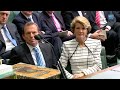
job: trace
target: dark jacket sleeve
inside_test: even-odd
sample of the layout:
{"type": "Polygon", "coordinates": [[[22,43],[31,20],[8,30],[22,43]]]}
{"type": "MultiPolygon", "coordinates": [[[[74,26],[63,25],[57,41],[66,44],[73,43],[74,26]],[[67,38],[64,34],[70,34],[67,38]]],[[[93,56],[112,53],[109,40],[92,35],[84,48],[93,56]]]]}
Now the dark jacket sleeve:
{"type": "Polygon", "coordinates": [[[66,29],[70,31],[71,29],[70,28],[70,24],[72,21],[74,17],[71,12],[72,11],[61,11],[61,14],[63,18],[65,25],[66,29]]]}
{"type": "Polygon", "coordinates": [[[57,35],[60,33],[56,32],[53,33],[48,24],[48,21],[44,19],[42,19],[40,20],[41,24],[41,27],[44,32],[45,30],[46,35],[49,35],[53,37],[59,36],[57,35]]]}
{"type": "Polygon", "coordinates": [[[20,62],[21,62],[22,58],[21,60],[21,56],[20,58],[17,52],[18,51],[20,50],[17,48],[13,48],[11,51],[10,59],[8,63],[9,64],[11,65],[16,64],[20,62]]]}

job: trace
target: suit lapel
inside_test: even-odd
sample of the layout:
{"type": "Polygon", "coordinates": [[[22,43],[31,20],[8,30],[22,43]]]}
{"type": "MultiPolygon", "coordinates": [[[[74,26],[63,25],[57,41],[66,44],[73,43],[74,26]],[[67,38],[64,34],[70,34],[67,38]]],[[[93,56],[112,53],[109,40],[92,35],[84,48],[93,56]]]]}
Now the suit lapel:
{"type": "Polygon", "coordinates": [[[38,21],[37,21],[35,16],[34,15],[33,13],[32,17],[33,21],[38,24],[38,21]]]}
{"type": "Polygon", "coordinates": [[[4,51],[5,52],[6,47],[5,42],[1,33],[0,31],[0,47],[1,45],[0,49],[1,48],[0,53],[1,55],[4,51]]]}
{"type": "Polygon", "coordinates": [[[76,11],[72,11],[72,13],[74,17],[79,16],[79,13],[76,11]]]}
{"type": "Polygon", "coordinates": [[[15,35],[13,31],[12,32],[13,28],[11,25],[7,24],[6,25],[9,31],[12,38],[15,38],[15,35]]]}
{"type": "Polygon", "coordinates": [[[25,51],[23,52],[25,56],[27,58],[26,61],[27,59],[29,63],[35,65],[34,61],[33,60],[32,56],[29,49],[27,45],[25,44],[23,47],[25,48],[23,50],[25,51]]]}
{"type": "Polygon", "coordinates": [[[28,21],[28,20],[20,11],[20,17],[24,18],[22,19],[27,21],[28,21]]]}
{"type": "Polygon", "coordinates": [[[40,43],[39,46],[43,55],[46,65],[47,66],[48,66],[48,62],[50,62],[46,60],[48,60],[46,55],[47,51],[46,53],[44,49],[45,47],[43,43],[40,43]]]}
{"type": "Polygon", "coordinates": [[[108,21],[108,12],[107,11],[103,11],[104,13],[104,15],[107,21],[108,21]]]}
{"type": "Polygon", "coordinates": [[[54,14],[60,24],[61,28],[64,29],[64,28],[63,25],[64,27],[64,23],[62,19],[62,18],[58,13],[54,12],[54,14]]]}
{"type": "Polygon", "coordinates": [[[1,40],[4,44],[5,42],[3,38],[1,31],[0,33],[0,42],[1,40]]]}
{"type": "Polygon", "coordinates": [[[46,15],[47,20],[46,18],[46,22],[50,22],[48,23],[50,24],[55,28],[56,32],[57,30],[56,26],[55,26],[53,21],[51,17],[47,16],[46,15]]]}

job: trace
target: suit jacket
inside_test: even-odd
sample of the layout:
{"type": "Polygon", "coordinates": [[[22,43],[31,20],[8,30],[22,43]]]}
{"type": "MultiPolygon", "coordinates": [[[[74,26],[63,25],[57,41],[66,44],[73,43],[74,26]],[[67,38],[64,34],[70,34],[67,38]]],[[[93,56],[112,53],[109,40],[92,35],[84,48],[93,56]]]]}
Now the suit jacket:
{"type": "MultiPolygon", "coordinates": [[[[25,24],[26,23],[30,21],[20,12],[13,20],[12,22],[17,26],[18,31],[20,35],[21,37],[22,35],[22,31],[25,24]]],[[[41,27],[40,24],[39,15],[37,13],[33,13],[32,16],[34,22],[38,24],[39,28],[41,27]]]]}
{"type": "MultiPolygon", "coordinates": [[[[78,11],[61,11],[61,14],[65,23],[66,29],[69,30],[70,30],[70,24],[75,17],[78,16],[79,16],[79,15],[78,11]]],[[[83,16],[87,18],[88,18],[88,13],[90,12],[86,11],[81,11],[83,16]]]]}
{"type": "Polygon", "coordinates": [[[117,23],[118,22],[120,22],[120,11],[113,11],[114,16],[115,15],[117,23]]]}
{"type": "MultiPolygon", "coordinates": [[[[96,11],[90,11],[89,15],[90,13],[89,18],[89,20],[92,26],[92,31],[90,32],[94,32],[99,29],[100,29],[97,25],[95,21],[96,13],[96,11]]],[[[109,20],[109,15],[114,13],[111,12],[113,11],[104,11],[104,14],[107,22],[105,26],[109,25],[109,26],[113,27],[114,23],[116,22],[116,18],[114,16],[112,20],[110,18],[109,20]]]]}
{"type": "MultiPolygon", "coordinates": [[[[16,47],[11,50],[11,57],[9,63],[10,64],[15,64],[21,62],[29,64],[35,65],[35,64],[32,57],[31,53],[28,46],[27,47],[26,43],[24,43],[16,47]]],[[[52,46],[48,43],[40,43],[39,46],[42,52],[44,59],[45,59],[46,67],[53,68],[56,66],[57,62],[54,52],[52,46]]]]}
{"type": "MultiPolygon", "coordinates": [[[[54,37],[58,36],[58,32],[56,27],[52,19],[53,18],[49,16],[46,12],[47,11],[42,11],[40,14],[41,27],[43,31],[44,31],[48,34],[49,34],[53,35],[51,36],[54,37]]],[[[54,14],[56,18],[59,22],[61,26],[62,31],[63,30],[66,30],[64,22],[62,17],[58,12],[54,12],[54,14]]]]}
{"type": "MultiPolygon", "coordinates": [[[[10,23],[6,23],[6,25],[13,39],[14,38],[16,40],[17,44],[18,45],[22,43],[22,41],[17,29],[18,28],[14,25],[16,24],[10,23]]],[[[4,52],[5,54],[5,51],[6,47],[5,42],[1,33],[0,34],[0,54],[1,56],[4,52]]]]}
{"type": "MultiPolygon", "coordinates": [[[[46,12],[47,11],[42,11],[40,14],[41,28],[44,32],[45,31],[46,34],[51,35],[52,38],[51,39],[50,43],[54,46],[55,50],[56,54],[57,52],[57,56],[59,59],[61,52],[62,41],[61,38],[59,36],[59,32],[57,30],[56,25],[55,27],[53,20],[52,21],[52,17],[49,16],[46,12]]],[[[54,12],[55,17],[56,17],[59,22],[61,26],[62,30],[66,30],[62,17],[58,12],[54,12]]]]}

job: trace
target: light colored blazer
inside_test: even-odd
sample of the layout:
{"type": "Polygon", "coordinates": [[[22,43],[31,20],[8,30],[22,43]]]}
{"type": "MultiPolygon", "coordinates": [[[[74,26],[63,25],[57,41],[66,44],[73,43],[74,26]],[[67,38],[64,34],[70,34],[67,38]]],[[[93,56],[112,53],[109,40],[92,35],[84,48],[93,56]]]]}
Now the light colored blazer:
{"type": "MultiPolygon", "coordinates": [[[[82,72],[86,75],[96,72],[100,70],[101,70],[102,66],[101,58],[100,55],[102,46],[101,45],[101,41],[99,40],[88,38],[87,39],[85,42],[85,47],[79,47],[78,42],[77,43],[76,39],[74,39],[67,41],[63,43],[62,51],[60,59],[59,59],[61,63],[64,68],[67,66],[68,60],[70,61],[71,69],[73,74],[77,74],[81,72],[82,72]]],[[[65,70],[67,77],[68,79],[69,77],[69,79],[73,77],[72,73],[71,75],[67,70],[65,70]]]]}

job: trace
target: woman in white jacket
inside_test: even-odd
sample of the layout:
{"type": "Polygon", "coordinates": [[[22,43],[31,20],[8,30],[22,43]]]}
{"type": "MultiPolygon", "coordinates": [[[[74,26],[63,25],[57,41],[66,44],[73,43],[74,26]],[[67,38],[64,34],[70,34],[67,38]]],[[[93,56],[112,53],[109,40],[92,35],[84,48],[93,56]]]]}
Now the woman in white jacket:
{"type": "Polygon", "coordinates": [[[64,68],[64,70],[67,65],[69,60],[71,66],[72,74],[70,73],[66,70],[65,71],[66,75],[68,79],[74,79],[90,74],[98,71],[101,70],[102,66],[100,55],[101,51],[101,41],[96,39],[92,39],[88,37],[88,35],[91,29],[91,26],[89,22],[85,17],[78,16],[74,18],[71,24],[71,29],[74,34],[77,37],[74,39],[70,40],[63,43],[61,56],[59,60],[60,60],[61,63],[64,68]]]}

